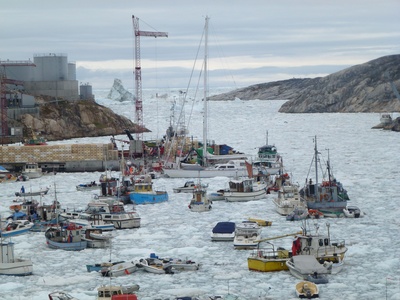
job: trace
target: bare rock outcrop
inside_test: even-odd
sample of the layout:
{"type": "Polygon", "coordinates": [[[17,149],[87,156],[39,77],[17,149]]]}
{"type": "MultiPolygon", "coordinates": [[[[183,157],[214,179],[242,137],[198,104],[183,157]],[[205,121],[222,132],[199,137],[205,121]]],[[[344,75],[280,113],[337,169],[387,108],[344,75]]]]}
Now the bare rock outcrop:
{"type": "Polygon", "coordinates": [[[299,79],[293,79],[253,85],[245,88],[235,90],[231,92],[213,96],[208,99],[213,100],[233,100],[236,98],[243,100],[257,99],[262,100],[290,100],[283,104],[279,111],[285,113],[306,113],[343,112],[347,113],[354,112],[396,112],[400,111],[400,99],[397,98],[391,86],[392,83],[400,91],[400,55],[392,55],[379,58],[360,65],[356,65],[324,77],[299,79]]]}
{"type": "Polygon", "coordinates": [[[29,133],[31,128],[35,132],[40,132],[42,137],[50,141],[82,137],[89,137],[125,134],[123,130],[127,129],[132,133],[149,131],[146,129],[141,129],[126,117],[116,114],[110,109],[98,104],[95,101],[87,100],[81,101],[62,101],[58,103],[42,103],[40,106],[40,116],[38,117],[28,114],[22,115],[21,120],[22,125],[26,130],[24,131],[29,133]]]}

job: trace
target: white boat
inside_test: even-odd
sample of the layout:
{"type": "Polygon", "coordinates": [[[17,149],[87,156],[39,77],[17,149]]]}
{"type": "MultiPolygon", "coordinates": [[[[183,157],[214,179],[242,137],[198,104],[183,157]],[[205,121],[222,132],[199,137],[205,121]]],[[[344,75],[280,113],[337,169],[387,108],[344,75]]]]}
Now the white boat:
{"type": "Polygon", "coordinates": [[[78,216],[74,218],[69,220],[69,222],[83,227],[86,229],[98,229],[104,231],[111,231],[115,229],[115,227],[113,223],[109,223],[104,221],[102,218],[103,218],[101,214],[92,214],[81,212],[78,216]]]}
{"type": "Polygon", "coordinates": [[[31,275],[33,272],[33,265],[31,260],[26,260],[19,258],[14,257],[14,243],[10,242],[6,242],[1,238],[0,259],[0,275],[22,276],[31,275]]]}
{"type": "Polygon", "coordinates": [[[141,219],[139,215],[136,211],[128,211],[130,212],[111,213],[107,213],[101,214],[102,218],[103,221],[107,224],[113,224],[116,229],[121,229],[138,228],[140,227],[141,219]]]}
{"type": "Polygon", "coordinates": [[[299,192],[299,186],[294,184],[290,183],[286,185],[282,185],[278,192],[278,196],[272,199],[275,206],[276,211],[280,214],[284,216],[288,215],[293,212],[293,210],[297,207],[307,208],[306,204],[301,198],[299,192]]]}
{"type": "Polygon", "coordinates": [[[42,170],[37,163],[29,162],[30,163],[26,163],[23,168],[21,173],[23,176],[27,176],[31,179],[38,178],[42,177],[43,173],[42,170]]]}
{"type": "Polygon", "coordinates": [[[150,257],[151,258],[140,259],[138,263],[138,267],[143,269],[145,271],[150,273],[159,274],[173,274],[172,268],[168,262],[155,257],[154,258],[150,257]]]}
{"type": "Polygon", "coordinates": [[[357,206],[351,205],[347,205],[346,208],[343,209],[343,214],[344,212],[345,217],[350,218],[360,218],[364,216],[364,212],[360,210],[357,206]]]}
{"type": "Polygon", "coordinates": [[[231,177],[231,178],[243,176],[247,176],[248,172],[245,164],[246,160],[231,160],[226,163],[216,164],[212,166],[208,167],[204,167],[200,169],[182,169],[176,168],[166,169],[168,168],[163,169],[165,175],[172,178],[209,178],[221,176],[224,177],[231,177]]]}
{"type": "Polygon", "coordinates": [[[101,271],[102,275],[106,277],[116,277],[128,275],[133,273],[137,271],[138,267],[136,262],[121,262],[121,263],[110,266],[111,267],[103,268],[101,271]]]}
{"type": "Polygon", "coordinates": [[[168,267],[171,269],[181,271],[191,271],[198,270],[200,266],[200,264],[188,259],[172,258],[159,258],[155,253],[151,253],[150,255],[150,259],[157,259],[161,261],[162,261],[163,265],[168,267]]]}
{"type": "Polygon", "coordinates": [[[249,221],[244,221],[236,225],[235,235],[233,242],[235,249],[252,249],[256,248],[259,244],[259,240],[261,235],[261,228],[257,222],[249,221]]]}
{"type": "Polygon", "coordinates": [[[305,298],[309,299],[314,298],[318,298],[319,296],[319,290],[318,286],[314,283],[309,281],[302,281],[298,283],[297,283],[295,287],[295,291],[298,298],[305,298]]]}
{"type": "Polygon", "coordinates": [[[193,212],[201,212],[210,211],[212,207],[211,202],[208,197],[206,188],[201,187],[203,186],[199,183],[194,189],[192,193],[192,198],[189,204],[189,209],[193,212]]]}
{"type": "Polygon", "coordinates": [[[112,235],[103,233],[102,230],[96,229],[86,229],[84,234],[82,237],[83,240],[87,241],[87,248],[105,248],[110,246],[111,242],[112,235]]]}
{"type": "Polygon", "coordinates": [[[0,236],[3,238],[10,237],[26,233],[35,225],[31,222],[27,220],[9,220],[4,224],[2,224],[2,228],[0,230],[0,236]]]}
{"type": "MultiPolygon", "coordinates": [[[[196,185],[194,181],[186,181],[184,185],[180,187],[174,188],[173,187],[173,192],[176,193],[191,193],[193,192],[196,185]]],[[[208,186],[208,184],[201,184],[203,188],[207,188],[208,186]]]]}
{"type": "Polygon", "coordinates": [[[257,200],[261,199],[266,198],[267,194],[266,195],[267,185],[263,182],[255,182],[255,178],[244,177],[237,179],[229,180],[229,191],[225,192],[224,196],[227,202],[239,202],[257,200]]]}
{"type": "Polygon", "coordinates": [[[325,261],[324,264],[320,264],[318,260],[316,259],[314,255],[297,255],[290,258],[286,262],[287,267],[288,267],[291,274],[297,278],[304,280],[310,281],[318,284],[321,283],[328,283],[328,279],[327,275],[331,273],[331,264],[325,261]]]}
{"type": "Polygon", "coordinates": [[[214,227],[212,230],[211,239],[213,241],[233,241],[235,236],[235,232],[236,224],[233,222],[218,222],[214,227]]]}
{"type": "Polygon", "coordinates": [[[289,214],[286,216],[286,220],[291,221],[297,221],[307,219],[309,216],[308,209],[305,207],[295,207],[293,211],[289,214]]]}

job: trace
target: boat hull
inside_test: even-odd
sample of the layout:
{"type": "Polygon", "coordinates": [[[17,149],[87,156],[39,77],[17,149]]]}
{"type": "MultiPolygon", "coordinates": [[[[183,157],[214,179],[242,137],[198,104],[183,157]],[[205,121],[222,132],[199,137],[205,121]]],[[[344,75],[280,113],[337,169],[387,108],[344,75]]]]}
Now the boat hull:
{"type": "Polygon", "coordinates": [[[258,257],[249,257],[248,260],[248,266],[249,270],[263,272],[268,272],[285,271],[289,270],[286,264],[287,259],[283,258],[269,259],[265,259],[258,257]]]}
{"type": "Polygon", "coordinates": [[[196,170],[176,169],[165,169],[163,170],[165,175],[171,178],[210,178],[222,176],[223,177],[233,177],[248,176],[247,169],[218,170],[210,169],[200,170],[196,170]]]}
{"type": "Polygon", "coordinates": [[[60,249],[68,251],[79,251],[85,249],[87,246],[87,241],[82,241],[69,243],[65,242],[56,242],[46,238],[46,242],[49,248],[56,249],[60,249]]]}
{"type": "Polygon", "coordinates": [[[168,201],[168,193],[166,192],[145,193],[143,193],[131,192],[129,196],[132,203],[137,205],[144,204],[152,204],[164,202],[168,201]]]}
{"type": "Polygon", "coordinates": [[[242,202],[256,200],[262,199],[266,198],[266,189],[262,189],[262,190],[251,192],[229,192],[225,193],[225,197],[226,201],[231,202],[242,202]]]}
{"type": "Polygon", "coordinates": [[[33,273],[33,266],[31,261],[29,260],[15,259],[14,262],[6,263],[0,263],[0,275],[19,276],[23,276],[32,275],[33,273]]]}

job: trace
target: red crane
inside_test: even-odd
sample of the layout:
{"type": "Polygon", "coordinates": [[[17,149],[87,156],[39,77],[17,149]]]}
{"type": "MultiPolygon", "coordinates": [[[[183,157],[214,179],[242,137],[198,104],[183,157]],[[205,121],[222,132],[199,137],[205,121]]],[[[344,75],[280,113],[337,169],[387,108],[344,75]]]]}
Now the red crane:
{"type": "MultiPolygon", "coordinates": [[[[143,31],[139,30],[139,18],[132,15],[133,27],[135,35],[135,90],[136,94],[135,105],[135,123],[142,129],[144,128],[143,119],[142,89],[141,69],[140,48],[140,36],[161,37],[168,37],[168,33],[164,32],[152,31],[143,31]]],[[[143,133],[136,133],[137,140],[143,140],[143,133]]]]}

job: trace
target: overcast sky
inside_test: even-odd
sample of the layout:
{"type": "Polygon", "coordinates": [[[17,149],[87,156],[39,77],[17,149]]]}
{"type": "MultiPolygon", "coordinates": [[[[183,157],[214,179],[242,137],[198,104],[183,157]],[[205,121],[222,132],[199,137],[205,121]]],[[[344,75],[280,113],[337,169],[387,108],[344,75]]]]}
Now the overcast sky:
{"type": "Polygon", "coordinates": [[[115,78],[120,78],[127,88],[134,88],[134,40],[132,14],[139,18],[140,30],[167,32],[168,38],[141,37],[141,51],[142,81],[144,88],[181,88],[187,86],[202,36],[206,15],[210,17],[209,30],[209,54],[210,86],[232,86],[241,87],[254,84],[285,79],[324,76],[354,65],[363,63],[383,56],[400,53],[400,0],[334,0],[330,1],[312,0],[249,0],[245,1],[209,0],[196,1],[184,0],[139,0],[121,1],[99,0],[63,1],[1,0],[0,19],[0,60],[33,60],[34,54],[51,53],[66,53],[70,62],[77,62],[77,80],[84,83],[88,82],[95,88],[110,88],[115,78]]]}

